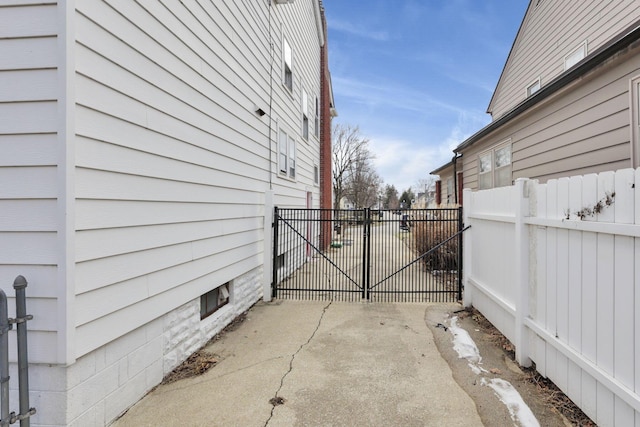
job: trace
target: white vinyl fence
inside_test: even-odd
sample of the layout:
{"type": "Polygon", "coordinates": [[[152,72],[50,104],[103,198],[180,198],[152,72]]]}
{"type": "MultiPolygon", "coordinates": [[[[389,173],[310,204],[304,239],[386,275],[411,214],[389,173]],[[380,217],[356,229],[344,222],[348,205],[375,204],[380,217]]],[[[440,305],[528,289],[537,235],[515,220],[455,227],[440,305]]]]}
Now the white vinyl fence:
{"type": "Polygon", "coordinates": [[[520,178],[514,186],[474,192],[465,189],[464,198],[465,225],[471,225],[464,238],[464,300],[466,306],[473,305],[515,344],[517,361],[527,367],[533,360],[538,371],[557,385],[600,426],[640,426],[640,168],[551,180],[544,184],[520,178]]]}

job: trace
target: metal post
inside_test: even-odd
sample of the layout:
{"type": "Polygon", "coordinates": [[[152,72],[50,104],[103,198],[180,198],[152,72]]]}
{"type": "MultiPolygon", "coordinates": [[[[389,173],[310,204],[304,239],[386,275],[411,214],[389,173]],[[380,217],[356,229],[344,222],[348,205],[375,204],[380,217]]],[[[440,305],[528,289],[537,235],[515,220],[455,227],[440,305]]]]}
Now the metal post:
{"type": "Polygon", "coordinates": [[[272,297],[275,298],[277,297],[277,269],[278,247],[278,227],[279,219],[278,206],[274,207],[273,228],[273,250],[272,255],[273,259],[272,270],[272,297]]]}
{"type": "Polygon", "coordinates": [[[362,278],[363,282],[362,289],[362,299],[369,299],[369,277],[368,273],[369,267],[369,252],[370,241],[369,237],[370,229],[370,211],[368,208],[363,210],[363,261],[362,278]]]}
{"type": "Polygon", "coordinates": [[[10,424],[9,403],[9,385],[8,332],[11,328],[8,317],[7,298],[4,291],[0,288],[0,426],[7,426],[10,424]]]}
{"type": "Polygon", "coordinates": [[[27,337],[27,328],[26,321],[32,319],[32,316],[26,314],[26,292],[27,282],[25,278],[20,275],[14,281],[13,285],[16,295],[16,313],[17,333],[18,345],[17,343],[18,363],[19,402],[20,415],[15,419],[19,419],[21,427],[30,427],[30,416],[35,413],[35,408],[29,408],[29,391],[28,368],[27,337]]]}
{"type": "MultiPolygon", "coordinates": [[[[462,293],[463,289],[463,279],[462,275],[463,269],[463,233],[460,233],[458,239],[458,249],[457,253],[458,261],[457,277],[458,285],[458,301],[462,301],[463,297],[462,293]]],[[[463,216],[463,208],[459,206],[458,211],[458,232],[462,231],[464,227],[463,216]]]]}

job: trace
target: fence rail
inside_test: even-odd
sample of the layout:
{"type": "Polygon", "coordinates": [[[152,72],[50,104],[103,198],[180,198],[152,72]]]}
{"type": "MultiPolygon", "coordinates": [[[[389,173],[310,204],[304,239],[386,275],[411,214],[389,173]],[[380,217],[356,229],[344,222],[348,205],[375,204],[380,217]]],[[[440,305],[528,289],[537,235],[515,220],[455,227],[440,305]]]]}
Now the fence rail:
{"type": "Polygon", "coordinates": [[[473,227],[465,234],[464,255],[465,304],[475,306],[515,344],[517,361],[525,366],[535,361],[537,370],[556,384],[599,425],[640,426],[640,170],[627,170],[552,180],[544,184],[524,179],[516,180],[516,186],[476,192],[465,190],[465,223],[473,227]]]}

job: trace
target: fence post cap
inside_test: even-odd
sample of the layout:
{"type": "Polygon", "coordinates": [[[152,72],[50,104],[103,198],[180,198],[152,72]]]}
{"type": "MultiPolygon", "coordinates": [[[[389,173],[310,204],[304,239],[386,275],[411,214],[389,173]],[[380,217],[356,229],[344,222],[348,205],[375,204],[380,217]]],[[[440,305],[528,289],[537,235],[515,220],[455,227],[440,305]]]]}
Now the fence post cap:
{"type": "Polygon", "coordinates": [[[26,288],[27,286],[27,281],[25,277],[21,275],[20,275],[16,277],[13,284],[14,289],[19,289],[26,288]]]}

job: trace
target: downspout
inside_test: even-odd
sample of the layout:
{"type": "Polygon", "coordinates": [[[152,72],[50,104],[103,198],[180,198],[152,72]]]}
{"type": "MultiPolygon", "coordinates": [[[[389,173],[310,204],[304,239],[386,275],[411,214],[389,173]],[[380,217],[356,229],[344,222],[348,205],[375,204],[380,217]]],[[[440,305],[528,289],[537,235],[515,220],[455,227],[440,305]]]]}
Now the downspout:
{"type": "Polygon", "coordinates": [[[461,158],[463,154],[457,153],[456,152],[453,158],[452,157],[453,169],[453,173],[454,195],[454,204],[458,204],[458,193],[457,172],[457,159],[461,158]]]}

